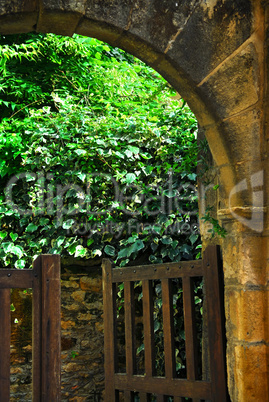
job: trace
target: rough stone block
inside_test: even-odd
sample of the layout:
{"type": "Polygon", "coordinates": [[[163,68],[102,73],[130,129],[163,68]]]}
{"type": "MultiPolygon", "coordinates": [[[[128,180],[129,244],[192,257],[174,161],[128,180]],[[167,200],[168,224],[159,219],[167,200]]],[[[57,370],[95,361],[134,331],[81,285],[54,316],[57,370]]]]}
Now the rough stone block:
{"type": "Polygon", "coordinates": [[[221,129],[224,139],[226,148],[230,150],[229,156],[232,164],[241,163],[241,162],[248,163],[249,161],[260,160],[264,151],[264,143],[256,140],[262,138],[262,120],[259,107],[257,107],[252,110],[249,110],[241,114],[231,118],[221,124],[221,129]]]}
{"type": "Polygon", "coordinates": [[[156,1],[149,1],[137,0],[133,2],[132,10],[129,21],[128,31],[146,42],[154,44],[157,51],[164,52],[170,45],[170,41],[172,41],[179,31],[183,30],[199,1],[200,0],[183,0],[172,2],[170,0],[156,1]]]}
{"type": "Polygon", "coordinates": [[[18,13],[14,18],[14,15],[0,16],[0,34],[17,34],[30,32],[35,30],[36,28],[37,21],[38,17],[38,14],[36,10],[35,12],[29,13],[18,13]]]}
{"type": "Polygon", "coordinates": [[[248,233],[242,234],[236,238],[236,234],[237,230],[229,233],[223,244],[223,266],[226,286],[232,284],[246,286],[266,286],[269,279],[268,272],[268,258],[267,253],[268,241],[268,237],[260,237],[260,235],[253,233],[248,233]]]}
{"type": "Polygon", "coordinates": [[[107,23],[120,29],[125,29],[128,25],[129,16],[132,9],[132,5],[133,1],[131,0],[87,0],[85,7],[85,17],[94,20],[107,23]]]}
{"type": "Polygon", "coordinates": [[[36,27],[37,32],[50,33],[50,32],[61,35],[72,36],[77,26],[82,15],[76,12],[61,11],[41,9],[40,12],[38,21],[37,28],[36,27]]]}
{"type": "Polygon", "coordinates": [[[83,276],[80,280],[80,286],[83,291],[97,292],[101,292],[102,288],[102,281],[101,277],[93,278],[85,276],[83,276]]]}
{"type": "Polygon", "coordinates": [[[72,297],[75,301],[80,302],[84,301],[86,293],[85,291],[80,290],[78,291],[73,292],[71,296],[72,296],[72,297]]]}
{"type": "MultiPolygon", "coordinates": [[[[266,165],[260,160],[250,160],[246,161],[241,161],[237,163],[229,165],[224,165],[219,167],[219,180],[220,186],[218,190],[219,192],[219,196],[226,208],[243,207],[252,207],[254,203],[253,200],[253,193],[260,189],[261,191],[265,191],[266,177],[266,165]],[[263,183],[262,187],[255,185],[258,181],[263,183]]],[[[262,205],[265,206],[265,205],[262,201],[262,205]]]]}
{"type": "Polygon", "coordinates": [[[122,30],[111,26],[103,22],[99,22],[95,21],[85,18],[81,19],[75,30],[76,33],[82,35],[90,37],[93,37],[108,43],[111,45],[115,45],[115,44],[122,32],[122,30]]]}
{"type": "Polygon", "coordinates": [[[42,4],[41,8],[44,10],[51,11],[60,11],[71,12],[82,13],[82,15],[85,11],[85,1],[83,0],[42,0],[42,4]]]}
{"type": "Polygon", "coordinates": [[[208,76],[199,86],[203,94],[209,105],[213,105],[219,118],[224,119],[242,112],[253,105],[255,105],[259,99],[259,84],[260,76],[258,55],[255,48],[254,44],[250,43],[237,54],[227,60],[217,69],[208,76]]]}
{"type": "Polygon", "coordinates": [[[253,18],[251,0],[240,0],[236,2],[232,0],[220,1],[206,1],[200,2],[192,7],[191,11],[182,30],[172,44],[167,54],[173,59],[178,61],[184,71],[188,71],[190,76],[197,84],[204,78],[246,41],[247,38],[251,35],[253,18]]]}
{"type": "Polygon", "coordinates": [[[69,320],[67,321],[61,321],[61,328],[65,330],[65,329],[69,329],[75,326],[77,324],[73,321],[69,320]]]}
{"type": "Polygon", "coordinates": [[[238,391],[238,401],[259,402],[257,401],[263,402],[268,400],[269,390],[269,383],[268,368],[266,365],[267,357],[266,359],[267,349],[266,345],[259,344],[253,345],[242,345],[235,346],[235,370],[234,374],[238,391]]]}
{"type": "Polygon", "coordinates": [[[0,3],[0,15],[21,13],[23,12],[27,13],[37,11],[37,5],[38,1],[36,0],[19,1],[1,0],[0,3]]]}
{"type": "Polygon", "coordinates": [[[70,281],[66,281],[62,280],[61,282],[61,286],[65,288],[79,288],[79,284],[75,281],[69,280],[70,281]]]}
{"type": "Polygon", "coordinates": [[[266,293],[263,289],[249,290],[226,289],[226,322],[227,332],[229,335],[229,339],[233,339],[237,341],[252,342],[261,342],[265,341],[266,333],[265,335],[266,327],[265,317],[266,305],[266,293]]]}

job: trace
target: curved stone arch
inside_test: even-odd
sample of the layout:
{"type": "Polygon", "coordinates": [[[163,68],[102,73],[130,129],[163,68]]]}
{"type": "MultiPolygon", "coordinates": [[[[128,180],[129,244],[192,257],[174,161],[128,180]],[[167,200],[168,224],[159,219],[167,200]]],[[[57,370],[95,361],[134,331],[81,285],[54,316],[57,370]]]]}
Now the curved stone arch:
{"type": "MultiPolygon", "coordinates": [[[[50,32],[65,35],[71,35],[75,32],[84,35],[97,38],[128,51],[144,61],[166,78],[188,103],[195,114],[201,126],[204,130],[217,165],[222,166],[229,172],[222,183],[226,188],[225,194],[239,181],[232,167],[233,159],[229,138],[226,134],[230,132],[229,123],[225,122],[234,115],[252,107],[258,100],[257,88],[254,76],[245,69],[244,74],[230,79],[229,71],[242,73],[244,67],[255,69],[256,58],[254,41],[250,39],[254,29],[253,9],[251,1],[240,0],[235,7],[232,1],[207,1],[193,0],[163,1],[153,0],[145,2],[140,0],[118,1],[90,0],[86,1],[64,0],[53,1],[49,0],[37,1],[33,0],[25,2],[4,2],[1,12],[0,33],[18,33],[36,30],[40,32],[50,32]],[[235,99],[235,87],[243,88],[235,99]],[[227,35],[228,40],[223,45],[223,36],[227,35]],[[231,89],[227,85],[232,79],[231,89]]],[[[236,160],[240,160],[238,150],[236,160]]]]}
{"type": "Polygon", "coordinates": [[[263,228],[259,232],[245,225],[252,213],[253,191],[240,191],[244,189],[264,185],[264,202],[268,204],[268,190],[262,180],[255,182],[258,172],[263,172],[267,180],[269,136],[265,125],[268,103],[266,68],[266,30],[268,26],[269,4],[260,0],[50,0],[1,0],[0,5],[0,33],[5,34],[35,31],[69,35],[76,33],[97,38],[132,53],[150,65],[166,78],[190,105],[206,135],[219,172],[219,180],[221,187],[219,194],[219,215],[224,220],[229,232],[227,238],[222,242],[226,293],[225,302],[226,318],[228,375],[229,391],[233,401],[265,401],[269,395],[268,357],[268,319],[268,263],[269,259],[268,236],[268,219],[263,218],[263,228]]]}

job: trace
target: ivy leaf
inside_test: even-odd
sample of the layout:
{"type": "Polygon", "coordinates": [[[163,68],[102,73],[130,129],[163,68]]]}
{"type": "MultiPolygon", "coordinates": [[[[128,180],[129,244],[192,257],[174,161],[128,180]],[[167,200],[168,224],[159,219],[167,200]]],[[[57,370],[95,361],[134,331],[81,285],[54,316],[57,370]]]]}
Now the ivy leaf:
{"type": "Polygon", "coordinates": [[[129,247],[128,247],[121,249],[119,253],[118,252],[118,257],[119,259],[127,257],[128,257],[132,256],[130,255],[136,253],[144,248],[144,242],[139,239],[138,239],[129,247]]]}
{"type": "Polygon", "coordinates": [[[29,232],[32,233],[38,229],[38,226],[31,222],[27,227],[26,226],[25,232],[29,232]]]}
{"type": "Polygon", "coordinates": [[[69,254],[72,255],[76,252],[77,242],[75,242],[75,243],[69,246],[68,249],[69,254]]]}
{"type": "Polygon", "coordinates": [[[116,248],[110,245],[106,245],[104,249],[104,252],[108,255],[112,257],[114,256],[116,251],[115,249],[116,248]]]}
{"type": "Polygon", "coordinates": [[[6,242],[2,243],[2,246],[5,253],[11,252],[10,251],[14,245],[14,243],[12,242],[6,242]]]}
{"type": "Polygon", "coordinates": [[[24,269],[25,265],[26,265],[26,261],[24,259],[20,259],[15,262],[15,267],[19,269],[24,269]]]}
{"type": "Polygon", "coordinates": [[[80,258],[85,257],[85,256],[87,253],[87,249],[82,246],[83,245],[78,245],[77,247],[76,245],[75,254],[75,258],[80,257],[80,258]]]}
{"type": "Polygon", "coordinates": [[[170,190],[164,190],[163,193],[166,197],[171,198],[175,197],[177,194],[177,190],[173,190],[169,189],[170,190]]]}
{"type": "Polygon", "coordinates": [[[9,252],[10,252],[15,255],[20,259],[22,257],[24,253],[23,252],[23,248],[20,246],[14,246],[14,245],[10,248],[9,252]]]}
{"type": "Polygon", "coordinates": [[[77,149],[74,151],[77,155],[81,156],[79,155],[83,155],[87,154],[87,151],[83,149],[77,149]]]}
{"type": "Polygon", "coordinates": [[[84,182],[86,177],[86,173],[80,172],[76,174],[78,175],[77,176],[84,182]]]}
{"type": "Polygon", "coordinates": [[[136,179],[136,175],[132,173],[128,173],[126,176],[125,180],[127,184],[129,184],[135,181],[136,179]]]}
{"type": "Polygon", "coordinates": [[[126,258],[128,256],[128,252],[129,248],[127,247],[128,248],[123,248],[119,251],[118,255],[118,259],[126,258]]]}
{"type": "Polygon", "coordinates": [[[191,234],[189,238],[191,242],[192,245],[195,243],[199,236],[199,235],[192,233],[194,234],[191,234]]]}
{"type": "Polygon", "coordinates": [[[101,257],[102,255],[102,251],[99,249],[95,249],[94,251],[93,249],[92,256],[93,258],[97,256],[101,257]]]}
{"type": "Polygon", "coordinates": [[[59,247],[64,243],[65,239],[65,237],[63,236],[59,236],[56,240],[56,246],[59,247]]]}
{"type": "Polygon", "coordinates": [[[15,242],[18,237],[18,234],[16,233],[11,232],[10,235],[10,236],[14,243],[14,240],[15,242]]]}
{"type": "Polygon", "coordinates": [[[64,228],[62,229],[70,229],[73,225],[75,221],[72,219],[70,219],[64,222],[63,223],[62,227],[64,228]]]}
{"type": "Polygon", "coordinates": [[[161,239],[161,242],[164,244],[169,245],[173,243],[173,239],[169,236],[164,235],[161,239]]]}
{"type": "Polygon", "coordinates": [[[128,146],[128,149],[134,154],[138,154],[140,150],[138,147],[132,146],[128,146]]]}
{"type": "Polygon", "coordinates": [[[39,224],[42,226],[44,226],[48,224],[49,223],[49,219],[48,218],[44,218],[44,217],[40,219],[39,224]]]}
{"type": "Polygon", "coordinates": [[[0,237],[2,240],[6,238],[4,237],[6,237],[8,233],[3,231],[0,232],[0,237]]]}

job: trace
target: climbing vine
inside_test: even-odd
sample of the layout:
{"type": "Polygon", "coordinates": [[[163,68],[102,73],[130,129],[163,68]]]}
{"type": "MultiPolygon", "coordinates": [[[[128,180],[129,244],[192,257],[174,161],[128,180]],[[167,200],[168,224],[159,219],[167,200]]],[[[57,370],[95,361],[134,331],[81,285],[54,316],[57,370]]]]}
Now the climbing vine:
{"type": "Polygon", "coordinates": [[[143,255],[144,262],[178,261],[182,259],[192,259],[199,256],[200,242],[197,213],[196,175],[197,145],[196,139],[197,125],[194,115],[166,81],[156,72],[129,54],[94,39],[81,37],[76,34],[72,39],[49,34],[25,34],[14,36],[2,36],[0,40],[1,63],[0,90],[1,117],[0,128],[0,169],[1,183],[0,204],[0,255],[1,265],[22,268],[30,266],[32,259],[40,253],[58,253],[62,256],[89,259],[108,256],[121,265],[125,265],[143,255]]]}

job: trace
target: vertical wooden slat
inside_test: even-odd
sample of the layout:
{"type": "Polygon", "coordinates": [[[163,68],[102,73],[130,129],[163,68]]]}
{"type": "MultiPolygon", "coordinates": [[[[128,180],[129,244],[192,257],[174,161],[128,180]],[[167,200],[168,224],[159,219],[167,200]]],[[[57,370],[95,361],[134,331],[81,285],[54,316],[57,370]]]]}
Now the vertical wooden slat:
{"type": "Polygon", "coordinates": [[[153,312],[153,298],[152,285],[152,281],[144,280],[146,281],[142,281],[143,301],[143,318],[144,340],[145,366],[145,372],[146,376],[153,376],[155,373],[155,358],[154,339],[154,335],[153,312]]]}
{"type": "Polygon", "coordinates": [[[134,402],[134,393],[130,391],[126,390],[124,392],[124,402],[134,402]]]}
{"type": "Polygon", "coordinates": [[[46,402],[55,401],[60,401],[61,387],[61,301],[60,274],[60,255],[41,255],[42,267],[42,277],[41,314],[42,340],[41,364],[42,372],[41,386],[42,390],[42,401],[46,402]]]}
{"type": "Polygon", "coordinates": [[[103,286],[103,295],[104,317],[104,347],[105,369],[105,402],[114,402],[117,400],[118,392],[115,392],[114,376],[115,368],[115,361],[116,347],[115,343],[116,329],[115,310],[116,312],[115,303],[115,289],[113,291],[113,287],[115,288],[115,284],[112,285],[112,264],[108,259],[104,259],[102,264],[103,286]]]}
{"type": "Polygon", "coordinates": [[[222,305],[223,307],[223,301],[221,297],[221,283],[222,269],[220,257],[220,251],[219,247],[213,246],[208,246],[204,253],[203,265],[205,281],[205,289],[207,305],[208,331],[210,359],[210,368],[212,387],[212,401],[219,402],[227,402],[226,372],[225,368],[224,347],[223,348],[224,330],[223,323],[224,319],[222,305]]]}
{"type": "Polygon", "coordinates": [[[11,333],[10,310],[10,289],[0,289],[0,401],[7,402],[9,401],[10,393],[10,345],[11,333]]]}
{"type": "Polygon", "coordinates": [[[169,279],[162,279],[162,296],[163,322],[164,344],[165,369],[165,374],[166,378],[171,378],[175,377],[175,358],[174,335],[173,309],[173,301],[171,287],[171,283],[169,279]]]}
{"type": "Polygon", "coordinates": [[[136,355],[135,342],[135,333],[134,310],[134,293],[133,282],[124,282],[124,298],[125,320],[125,337],[126,359],[126,371],[127,375],[132,375],[135,373],[136,369],[135,359],[136,355]]]}
{"type": "Polygon", "coordinates": [[[41,298],[42,268],[42,259],[39,255],[33,264],[34,275],[33,286],[32,313],[32,358],[33,362],[32,395],[33,402],[41,402],[41,352],[42,338],[41,315],[41,298]]]}
{"type": "Polygon", "coordinates": [[[150,400],[150,396],[149,394],[140,392],[139,394],[140,402],[149,402],[150,400]]]}
{"type": "Polygon", "coordinates": [[[187,368],[187,380],[195,380],[198,378],[197,355],[197,343],[195,323],[195,307],[194,300],[193,283],[191,277],[182,277],[183,289],[183,295],[184,317],[185,339],[186,356],[187,368]]]}

